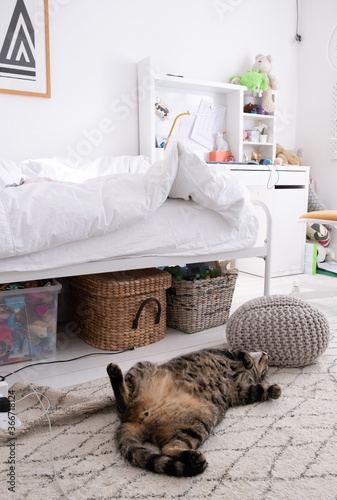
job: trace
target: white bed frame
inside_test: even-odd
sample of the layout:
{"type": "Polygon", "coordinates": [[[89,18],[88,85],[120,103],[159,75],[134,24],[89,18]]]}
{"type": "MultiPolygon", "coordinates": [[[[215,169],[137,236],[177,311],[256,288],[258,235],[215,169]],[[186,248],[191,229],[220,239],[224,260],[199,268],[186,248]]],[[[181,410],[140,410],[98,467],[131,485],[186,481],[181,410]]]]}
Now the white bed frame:
{"type": "Polygon", "coordinates": [[[20,271],[0,272],[0,283],[7,283],[32,280],[37,279],[47,279],[108,272],[124,270],[138,269],[174,265],[181,263],[192,263],[210,261],[223,261],[236,259],[258,257],[263,258],[265,262],[264,285],[264,295],[270,295],[270,253],[271,243],[272,221],[270,210],[263,202],[254,200],[252,204],[262,207],[265,213],[266,219],[266,234],[263,245],[235,251],[199,256],[184,255],[176,257],[168,256],[125,258],[87,262],[69,266],[59,267],[34,271],[20,271]]]}

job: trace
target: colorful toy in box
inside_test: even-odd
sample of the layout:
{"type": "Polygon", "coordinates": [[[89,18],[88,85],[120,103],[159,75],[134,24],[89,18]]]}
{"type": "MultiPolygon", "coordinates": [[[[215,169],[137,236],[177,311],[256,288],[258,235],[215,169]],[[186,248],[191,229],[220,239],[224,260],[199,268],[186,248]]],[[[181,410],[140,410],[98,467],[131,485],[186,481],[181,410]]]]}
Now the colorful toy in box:
{"type": "Polygon", "coordinates": [[[35,357],[40,358],[47,357],[55,353],[56,345],[57,317],[57,293],[54,292],[55,286],[47,286],[40,292],[38,288],[22,290],[13,288],[0,293],[0,364],[11,363],[31,359],[35,357]]]}

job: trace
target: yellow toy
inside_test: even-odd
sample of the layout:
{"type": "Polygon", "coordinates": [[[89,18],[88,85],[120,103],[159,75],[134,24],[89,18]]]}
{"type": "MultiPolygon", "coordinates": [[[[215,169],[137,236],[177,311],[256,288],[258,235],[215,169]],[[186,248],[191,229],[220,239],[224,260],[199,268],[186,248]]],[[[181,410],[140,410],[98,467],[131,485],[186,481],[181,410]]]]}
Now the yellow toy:
{"type": "Polygon", "coordinates": [[[253,152],[252,152],[251,156],[251,160],[254,161],[258,161],[256,162],[260,161],[257,159],[261,158],[261,155],[257,153],[253,152]]]}

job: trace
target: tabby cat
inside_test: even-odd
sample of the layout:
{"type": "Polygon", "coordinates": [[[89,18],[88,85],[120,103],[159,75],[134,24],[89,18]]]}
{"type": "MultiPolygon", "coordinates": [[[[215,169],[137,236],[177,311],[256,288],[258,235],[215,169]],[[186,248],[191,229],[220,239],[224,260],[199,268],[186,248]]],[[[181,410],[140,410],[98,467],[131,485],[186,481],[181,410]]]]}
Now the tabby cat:
{"type": "Polygon", "coordinates": [[[281,389],[277,384],[269,385],[265,380],[269,357],[265,352],[250,353],[240,349],[212,348],[176,357],[165,363],[159,365],[146,361],[135,364],[126,374],[124,379],[120,366],[109,363],[107,370],[115,396],[118,414],[121,421],[116,433],[116,441],[121,454],[132,464],[153,472],[176,476],[194,476],[204,471],[207,465],[205,456],[197,449],[207,438],[212,430],[223,418],[229,407],[248,404],[281,397],[281,389]],[[150,441],[160,449],[160,454],[143,444],[150,441]]]}

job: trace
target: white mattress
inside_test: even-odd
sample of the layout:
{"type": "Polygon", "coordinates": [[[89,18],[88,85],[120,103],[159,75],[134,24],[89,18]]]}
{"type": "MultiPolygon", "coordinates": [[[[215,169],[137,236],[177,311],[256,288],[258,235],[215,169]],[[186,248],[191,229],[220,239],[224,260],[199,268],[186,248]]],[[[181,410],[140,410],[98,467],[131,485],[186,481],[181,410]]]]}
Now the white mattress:
{"type": "Polygon", "coordinates": [[[174,256],[195,255],[206,256],[211,254],[249,248],[256,243],[258,229],[254,218],[246,224],[240,224],[239,229],[235,228],[218,213],[211,209],[203,207],[195,202],[178,199],[168,199],[158,210],[147,219],[105,235],[93,237],[86,240],[66,243],[57,247],[25,255],[0,259],[0,272],[25,271],[32,271],[54,268],[99,260],[150,256],[174,256]]]}

